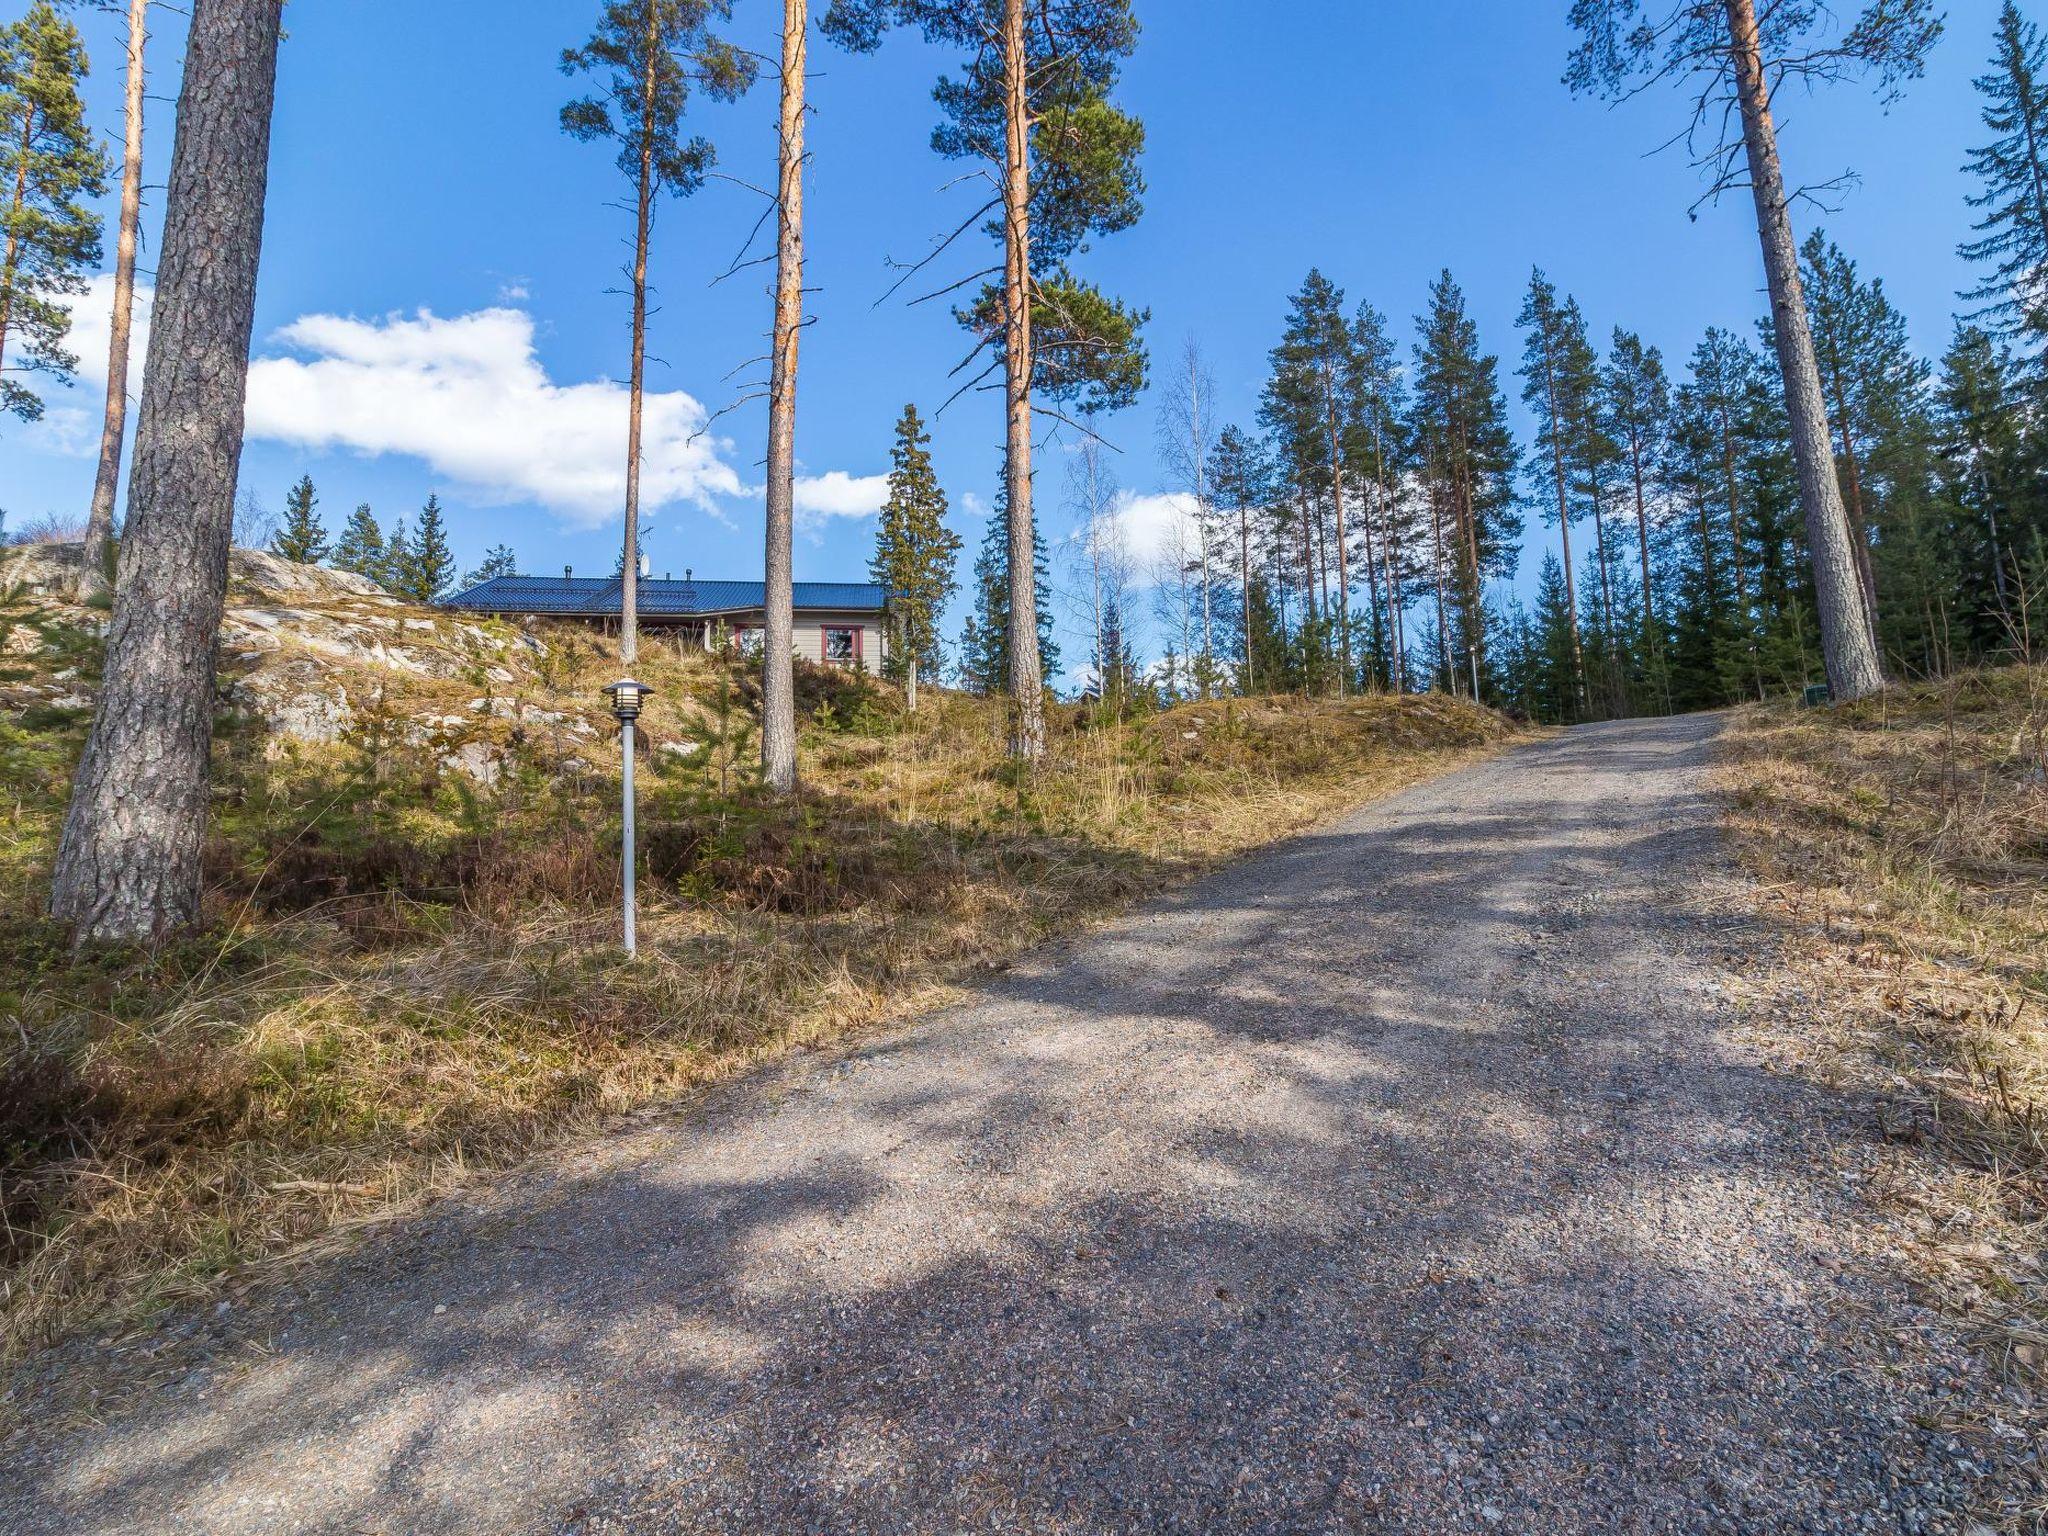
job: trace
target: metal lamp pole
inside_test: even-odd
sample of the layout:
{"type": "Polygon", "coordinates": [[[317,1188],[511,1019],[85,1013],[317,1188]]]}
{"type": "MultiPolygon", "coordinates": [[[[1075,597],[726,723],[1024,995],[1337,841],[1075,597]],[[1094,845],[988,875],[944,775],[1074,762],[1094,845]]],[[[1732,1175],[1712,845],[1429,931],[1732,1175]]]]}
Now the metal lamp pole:
{"type": "Polygon", "coordinates": [[[637,956],[635,751],[636,743],[636,723],[651,689],[629,677],[604,688],[613,712],[621,727],[623,818],[623,944],[628,956],[637,956]]]}

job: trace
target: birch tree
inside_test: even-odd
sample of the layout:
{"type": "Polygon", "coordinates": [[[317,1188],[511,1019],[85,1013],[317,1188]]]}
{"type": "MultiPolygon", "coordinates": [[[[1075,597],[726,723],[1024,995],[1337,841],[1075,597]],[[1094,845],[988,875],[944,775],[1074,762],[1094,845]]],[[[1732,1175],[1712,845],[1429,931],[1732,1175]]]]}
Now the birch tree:
{"type": "MultiPolygon", "coordinates": [[[[634,189],[635,234],[630,274],[632,305],[623,549],[638,554],[650,251],[654,214],[661,194],[686,197],[699,189],[716,158],[713,146],[703,137],[684,138],[681,126],[692,89],[701,89],[717,100],[734,100],[752,86],[758,69],[754,60],[712,32],[712,23],[729,19],[733,0],[609,0],[588,42],[561,55],[564,74],[596,76],[599,91],[568,103],[559,113],[563,130],[579,140],[617,143],[617,165],[634,189]]],[[[637,595],[639,560],[628,557],[623,566],[620,660],[629,666],[637,659],[637,595]]]]}
{"type": "Polygon", "coordinates": [[[192,13],[167,197],[155,316],[144,376],[130,495],[100,692],[56,856],[50,909],[79,939],[148,940],[195,923],[201,912],[201,854],[209,795],[216,643],[224,606],[265,200],[282,0],[197,0],[192,13]]]}
{"type": "Polygon", "coordinates": [[[1197,342],[1190,336],[1162,393],[1158,432],[1160,456],[1178,491],[1190,499],[1199,566],[1200,644],[1194,672],[1198,691],[1206,698],[1220,680],[1215,647],[1215,516],[1209,473],[1217,435],[1216,383],[1197,342]]]}
{"type": "Polygon", "coordinates": [[[1771,303],[1772,327],[1790,425],[1828,678],[1838,699],[1851,700],[1879,690],[1885,681],[1829,442],[1827,416],[1801,279],[1791,208],[1797,192],[1786,187],[1773,102],[1787,82],[1813,87],[1855,76],[1873,76],[1888,99],[1919,74],[1943,24],[1931,0],[1873,0],[1844,24],[1816,0],[1774,0],[1760,13],[1752,0],[1596,0],[1573,0],[1569,19],[1581,36],[1565,77],[1573,90],[1620,96],[1656,82],[1690,80],[1697,86],[1687,141],[1711,178],[1709,198],[1745,184],[1752,192],[1771,303]]]}
{"type": "Polygon", "coordinates": [[[942,79],[934,94],[945,116],[932,142],[941,155],[978,164],[989,197],[903,280],[927,269],[958,236],[979,227],[1000,242],[1001,262],[933,292],[980,291],[954,311],[976,343],[957,370],[965,393],[998,376],[1005,403],[1008,657],[1012,756],[1036,761],[1045,751],[1044,674],[1036,609],[1033,467],[1035,414],[1059,403],[1098,413],[1126,405],[1144,388],[1146,364],[1137,334],[1145,319],[1074,275],[1068,263],[1096,236],[1128,228],[1140,214],[1142,127],[1109,99],[1139,33],[1129,0],[833,0],[822,23],[828,36],[854,51],[873,51],[891,27],[914,27],[931,43],[966,51],[961,74],[942,79]]]}

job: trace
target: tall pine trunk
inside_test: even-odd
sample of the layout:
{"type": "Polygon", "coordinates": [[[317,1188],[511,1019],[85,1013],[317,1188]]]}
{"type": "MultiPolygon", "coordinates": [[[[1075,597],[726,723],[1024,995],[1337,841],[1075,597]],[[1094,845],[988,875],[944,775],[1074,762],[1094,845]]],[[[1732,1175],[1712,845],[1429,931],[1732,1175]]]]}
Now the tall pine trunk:
{"type": "Polygon", "coordinates": [[[1849,528],[1833,466],[1827,419],[1779,156],[1753,0],[1725,0],[1736,86],[1773,315],[1774,334],[1784,385],[1813,572],[1826,670],[1837,700],[1854,700],[1879,690],[1885,685],[1849,528]]]}
{"type": "Polygon", "coordinates": [[[1546,385],[1552,441],[1552,463],[1555,495],[1558,503],[1567,602],[1570,613],[1570,635],[1574,694],[1582,706],[1586,701],[1585,669],[1576,585],[1576,573],[1572,556],[1570,537],[1571,514],[1564,451],[1565,426],[1559,406],[1555,360],[1546,341],[1545,367],[1546,385]]]}
{"type": "Polygon", "coordinates": [[[142,189],[145,94],[145,54],[149,0],[129,0],[126,57],[123,168],[102,441],[85,542],[79,594],[82,598],[98,591],[104,582],[126,427],[134,294],[142,189]]]}
{"type": "MultiPolygon", "coordinates": [[[[797,385],[803,302],[803,185],[808,24],[808,0],[784,0],[780,105],[777,281],[771,373],[766,503],[766,564],[762,756],[764,776],[770,788],[786,794],[796,789],[798,768],[794,686],[793,519],[797,385]]],[[[915,706],[914,657],[910,699],[915,706]]]]}
{"type": "Polygon", "coordinates": [[[1339,696],[1348,694],[1353,658],[1350,629],[1349,556],[1343,486],[1342,449],[1337,417],[1335,383],[1331,368],[1326,361],[1324,382],[1326,425],[1329,445],[1335,524],[1339,648],[1341,659],[1339,671],[1339,696]]]}
{"type": "Polygon", "coordinates": [[[1025,0],[1003,0],[1002,51],[1006,95],[1003,194],[1005,217],[1005,332],[1008,574],[1009,594],[1008,671],[1012,701],[1011,756],[1032,762],[1042,757],[1046,747],[1042,666],[1039,652],[1033,505],[1032,377],[1034,358],[1030,255],[1030,112],[1025,0]]]}
{"type": "Polygon", "coordinates": [[[662,47],[657,7],[647,4],[646,57],[642,83],[641,132],[637,189],[629,407],[628,455],[621,581],[621,663],[629,669],[637,660],[638,636],[637,595],[640,560],[639,518],[643,433],[647,305],[647,279],[654,186],[654,128],[658,82],[657,66],[662,47]]]}
{"type": "Polygon", "coordinates": [[[147,940],[198,921],[216,681],[216,644],[224,605],[265,199],[282,0],[197,0],[191,20],[167,200],[155,315],[141,398],[129,512],[96,715],[77,773],[54,869],[51,910],[80,939],[147,940]]]}

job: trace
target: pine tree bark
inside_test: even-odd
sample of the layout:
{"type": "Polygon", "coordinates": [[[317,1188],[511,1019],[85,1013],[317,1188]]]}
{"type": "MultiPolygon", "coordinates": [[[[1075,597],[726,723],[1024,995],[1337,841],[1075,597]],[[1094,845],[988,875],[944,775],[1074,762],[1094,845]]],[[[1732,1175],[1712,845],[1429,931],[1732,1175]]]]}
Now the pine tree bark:
{"type": "Polygon", "coordinates": [[[1349,579],[1349,554],[1343,484],[1342,449],[1337,417],[1335,381],[1332,370],[1326,360],[1324,371],[1326,428],[1328,437],[1333,494],[1336,548],[1335,553],[1338,599],[1338,625],[1340,652],[1339,697],[1348,694],[1353,660],[1350,625],[1349,579]]]}
{"type": "Polygon", "coordinates": [[[156,313],[144,374],[128,517],[97,710],[78,772],[54,867],[51,912],[81,940],[151,940],[198,921],[216,680],[216,643],[224,605],[265,199],[282,0],[198,0],[192,14],[166,207],[156,313]]]}
{"type": "Polygon", "coordinates": [[[1030,256],[1030,112],[1025,0],[1004,0],[1001,44],[1006,95],[1003,194],[1005,217],[1005,338],[1009,618],[1008,655],[1012,712],[1010,752],[1018,760],[1037,761],[1046,747],[1042,662],[1039,649],[1033,504],[1032,380],[1034,351],[1030,256]]]}
{"type": "Polygon", "coordinates": [[[104,586],[127,422],[127,400],[142,185],[147,23],[150,0],[129,0],[126,47],[123,166],[102,442],[85,539],[78,595],[82,601],[104,586]]]}
{"type": "Polygon", "coordinates": [[[1558,505],[1567,600],[1570,611],[1570,633],[1574,692],[1582,706],[1586,701],[1585,670],[1576,586],[1576,578],[1570,542],[1570,505],[1564,451],[1565,427],[1559,407],[1555,360],[1546,341],[1545,377],[1552,441],[1552,462],[1555,493],[1558,505]]]}
{"type": "Polygon", "coordinates": [[[1784,384],[1813,572],[1826,671],[1836,699],[1845,701],[1863,697],[1886,686],[1833,462],[1827,420],[1779,156],[1753,0],[1725,0],[1736,86],[1773,315],[1775,341],[1784,384]]]}
{"type": "Polygon", "coordinates": [[[654,156],[658,85],[657,65],[662,49],[659,10],[650,3],[646,10],[647,33],[645,38],[637,192],[629,403],[628,455],[621,577],[620,653],[622,665],[629,671],[638,659],[637,591],[640,562],[639,522],[643,437],[647,313],[647,277],[655,180],[654,156]]]}
{"type": "MultiPolygon", "coordinates": [[[[796,790],[798,773],[794,675],[793,534],[797,383],[803,304],[803,215],[808,14],[807,0],[784,0],[779,142],[778,249],[767,469],[762,760],[765,780],[771,789],[784,795],[796,790]]],[[[909,698],[914,710],[916,682],[913,659],[909,698]]]]}

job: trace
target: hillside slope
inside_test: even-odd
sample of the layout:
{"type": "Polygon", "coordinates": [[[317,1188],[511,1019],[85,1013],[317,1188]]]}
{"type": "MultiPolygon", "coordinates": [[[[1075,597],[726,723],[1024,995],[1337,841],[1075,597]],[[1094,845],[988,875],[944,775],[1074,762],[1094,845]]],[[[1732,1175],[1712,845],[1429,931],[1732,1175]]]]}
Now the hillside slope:
{"type": "Polygon", "coordinates": [[[800,679],[806,795],[794,805],[769,802],[754,787],[756,681],[743,661],[651,641],[637,670],[657,689],[643,732],[644,960],[627,966],[616,949],[617,746],[598,690],[617,673],[611,646],[587,629],[515,626],[411,608],[358,580],[237,551],[224,643],[206,932],[156,953],[71,953],[42,915],[50,853],[90,709],[104,613],[67,602],[71,550],[13,552],[0,566],[0,768],[15,802],[0,823],[0,1231],[0,1342],[16,1348],[80,1322],[209,1288],[234,1267],[405,1202],[579,1125],[647,1103],[779,1051],[936,1001],[950,981],[1216,862],[1498,747],[1511,733],[1494,715],[1444,699],[1215,702],[1117,722],[1058,709],[1050,763],[1022,777],[1004,760],[999,706],[941,692],[911,718],[894,691],[865,677],[807,669],[800,679]]]}

